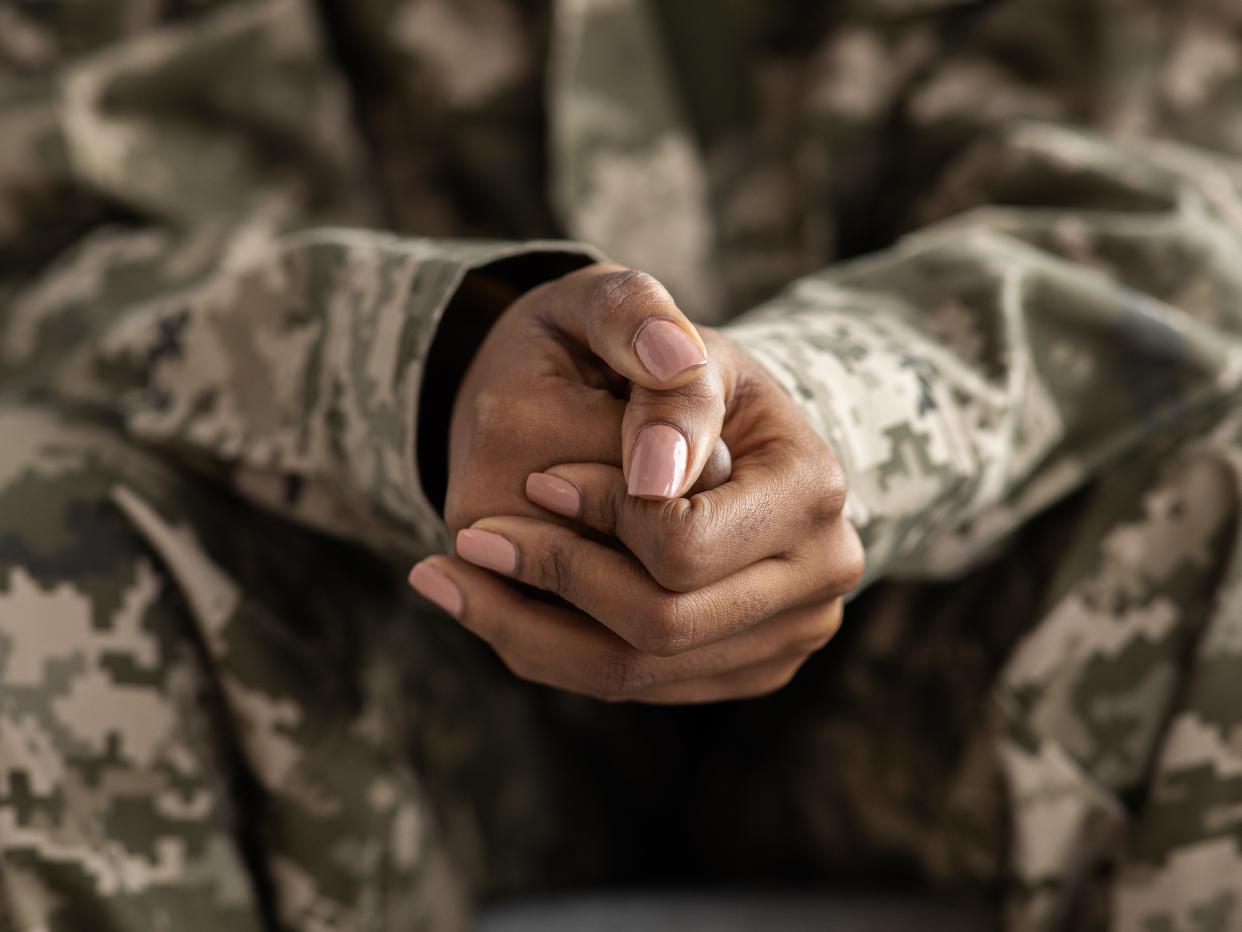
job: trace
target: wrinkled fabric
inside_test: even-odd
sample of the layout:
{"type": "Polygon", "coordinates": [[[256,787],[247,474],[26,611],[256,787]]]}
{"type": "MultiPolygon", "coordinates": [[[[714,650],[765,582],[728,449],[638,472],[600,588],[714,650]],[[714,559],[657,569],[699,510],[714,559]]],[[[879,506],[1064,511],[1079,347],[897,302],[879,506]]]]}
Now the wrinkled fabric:
{"type": "Polygon", "coordinates": [[[474,896],[635,874],[630,848],[668,868],[640,836],[671,818],[669,848],[710,872],[798,872],[820,883],[851,875],[1000,893],[1007,928],[1229,929],[1242,927],[1242,608],[1238,526],[1242,340],[1242,7],[1220,0],[891,0],[815,5],[725,0],[706,7],[625,0],[138,0],[0,4],[0,863],[0,926],[21,930],[191,928],[383,929],[464,927],[474,896]],[[588,263],[604,255],[656,274],[697,322],[717,324],[768,369],[833,448],[851,482],[846,511],[867,546],[866,591],[850,605],[848,631],[778,697],[705,711],[607,709],[517,683],[483,650],[404,592],[401,569],[447,541],[420,477],[420,411],[453,400],[425,396],[423,374],[442,319],[467,275],[588,263]],[[653,801],[680,780],[685,816],[653,801]]]}

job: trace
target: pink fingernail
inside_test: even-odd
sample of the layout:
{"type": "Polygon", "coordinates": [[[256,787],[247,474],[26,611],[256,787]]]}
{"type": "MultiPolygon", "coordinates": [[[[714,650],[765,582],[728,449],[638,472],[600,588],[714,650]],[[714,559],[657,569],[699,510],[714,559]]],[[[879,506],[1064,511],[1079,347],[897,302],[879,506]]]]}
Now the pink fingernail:
{"type": "Polygon", "coordinates": [[[536,504],[562,516],[576,518],[580,508],[580,494],[576,487],[564,479],[544,473],[535,473],[528,476],[525,487],[528,498],[536,504]]]}
{"type": "Polygon", "coordinates": [[[463,602],[461,594],[456,585],[441,571],[426,562],[421,562],[413,567],[408,576],[408,582],[420,595],[437,605],[454,618],[460,617],[463,602]]]}
{"type": "Polygon", "coordinates": [[[498,534],[472,528],[459,531],[456,540],[457,553],[462,558],[474,564],[506,574],[512,574],[516,568],[517,556],[516,548],[510,541],[498,534]]]}
{"type": "Polygon", "coordinates": [[[645,323],[639,331],[635,340],[635,350],[643,364],[652,375],[663,380],[671,379],[691,368],[704,365],[707,360],[699,346],[682,328],[670,320],[663,318],[654,318],[645,323]]]}
{"type": "Polygon", "coordinates": [[[653,424],[642,429],[635,444],[630,463],[628,491],[631,496],[647,498],[670,499],[678,494],[686,473],[688,456],[688,444],[681,432],[667,425],[653,424]]]}

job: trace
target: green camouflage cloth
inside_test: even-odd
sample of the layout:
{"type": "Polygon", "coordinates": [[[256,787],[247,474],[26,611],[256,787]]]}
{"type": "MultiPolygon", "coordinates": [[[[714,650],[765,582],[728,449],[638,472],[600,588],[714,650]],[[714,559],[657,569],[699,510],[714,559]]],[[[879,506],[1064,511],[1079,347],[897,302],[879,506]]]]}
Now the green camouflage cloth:
{"type": "Polygon", "coordinates": [[[357,929],[464,928],[477,897],[604,880],[778,878],[923,884],[999,895],[1007,929],[1242,930],[1242,411],[1242,7],[1233,0],[722,0],[663,4],[638,0],[0,0],[0,929],[357,929]],[[523,286],[606,255],[657,275],[698,321],[719,324],[773,373],[833,447],[851,481],[847,511],[867,545],[867,584],[841,637],[779,695],[747,704],[679,710],[606,707],[516,682],[488,652],[405,590],[408,562],[448,543],[420,478],[420,411],[452,401],[422,390],[439,323],[468,275],[507,275],[523,286]]]}

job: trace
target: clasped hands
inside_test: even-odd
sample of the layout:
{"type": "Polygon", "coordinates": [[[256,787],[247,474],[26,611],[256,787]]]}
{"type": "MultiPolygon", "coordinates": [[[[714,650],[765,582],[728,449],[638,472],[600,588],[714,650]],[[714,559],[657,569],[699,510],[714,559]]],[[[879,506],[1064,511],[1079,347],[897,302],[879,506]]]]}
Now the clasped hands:
{"type": "Polygon", "coordinates": [[[667,703],[709,702],[758,696],[784,687],[808,657],[828,643],[841,625],[843,597],[861,578],[863,555],[858,536],[843,515],[845,477],[828,448],[766,371],[721,333],[690,324],[658,281],[644,274],[601,263],[529,290],[503,313],[476,354],[461,384],[452,412],[445,519],[455,538],[455,554],[428,557],[410,571],[410,585],[491,645],[513,673],[525,679],[601,699],[667,703]]]}

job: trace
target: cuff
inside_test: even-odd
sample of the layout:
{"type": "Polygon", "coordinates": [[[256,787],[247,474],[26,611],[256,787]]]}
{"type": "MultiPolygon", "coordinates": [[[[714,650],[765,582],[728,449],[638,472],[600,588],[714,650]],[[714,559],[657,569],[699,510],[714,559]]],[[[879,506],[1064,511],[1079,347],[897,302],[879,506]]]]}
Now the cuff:
{"type": "Polygon", "coordinates": [[[466,361],[492,321],[455,300],[468,276],[480,271],[503,275],[514,291],[600,257],[592,248],[563,242],[502,243],[409,239],[361,231],[322,228],[290,236],[197,286],[129,311],[100,343],[99,354],[132,434],[213,472],[249,500],[296,522],[406,560],[445,547],[444,523],[426,495],[420,473],[419,441],[442,454],[446,436],[422,427],[419,411],[451,410],[455,368],[437,356],[449,344],[466,361]],[[440,327],[451,307],[453,329],[440,327]],[[428,381],[425,374],[439,370],[439,380],[428,381]]]}

